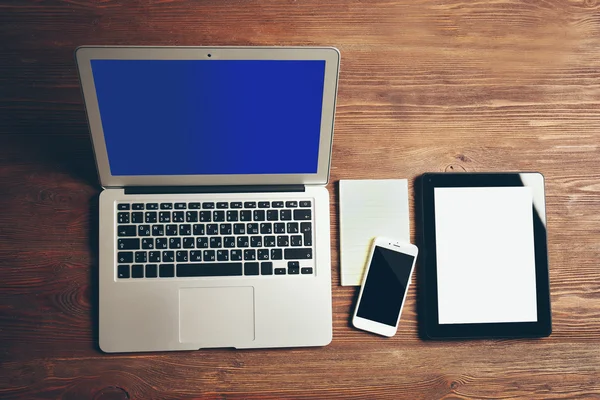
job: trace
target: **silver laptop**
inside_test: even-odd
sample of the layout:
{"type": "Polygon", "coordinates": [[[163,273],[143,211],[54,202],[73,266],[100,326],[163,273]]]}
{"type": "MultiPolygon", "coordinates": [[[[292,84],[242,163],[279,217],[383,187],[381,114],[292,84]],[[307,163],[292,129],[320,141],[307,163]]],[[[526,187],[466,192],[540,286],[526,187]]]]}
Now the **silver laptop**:
{"type": "Polygon", "coordinates": [[[340,53],[334,48],[198,47],[83,47],[75,51],[101,184],[99,248],[99,345],[104,352],[126,352],[184,350],[219,347],[254,348],[328,345],[332,338],[332,327],[329,194],[325,187],[329,174],[340,53]]]}

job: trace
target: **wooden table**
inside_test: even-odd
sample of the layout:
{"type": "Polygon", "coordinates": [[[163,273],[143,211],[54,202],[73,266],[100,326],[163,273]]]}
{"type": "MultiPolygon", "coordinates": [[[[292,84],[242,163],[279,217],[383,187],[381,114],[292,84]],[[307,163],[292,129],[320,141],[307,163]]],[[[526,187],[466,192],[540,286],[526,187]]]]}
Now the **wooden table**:
{"type": "Polygon", "coordinates": [[[298,397],[379,398],[600,398],[600,6],[596,0],[414,1],[307,0],[229,1],[12,1],[0,4],[0,216],[0,398],[132,399],[163,398],[294,398],[298,397]],[[333,262],[334,339],[328,347],[243,351],[227,350],[125,355],[102,354],[97,345],[98,261],[97,210],[98,182],[73,57],[75,47],[82,44],[225,45],[331,45],[340,48],[342,59],[330,185],[333,262]],[[397,335],[389,340],[351,328],[349,318],[358,289],[339,286],[337,180],[344,178],[409,178],[411,185],[417,175],[429,171],[507,171],[541,171],[546,178],[551,290],[554,334],[546,339],[430,342],[418,338],[415,291],[412,287],[397,335]]]}

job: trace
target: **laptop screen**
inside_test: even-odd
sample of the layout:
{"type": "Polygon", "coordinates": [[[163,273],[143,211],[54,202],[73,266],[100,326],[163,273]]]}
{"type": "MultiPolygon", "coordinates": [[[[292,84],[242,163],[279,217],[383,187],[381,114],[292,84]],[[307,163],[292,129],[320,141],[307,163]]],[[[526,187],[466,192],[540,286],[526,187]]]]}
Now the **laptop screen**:
{"type": "Polygon", "coordinates": [[[114,176],[160,175],[278,174],[309,174],[317,172],[325,71],[325,60],[125,60],[98,59],[90,60],[111,172],[114,176]]]}

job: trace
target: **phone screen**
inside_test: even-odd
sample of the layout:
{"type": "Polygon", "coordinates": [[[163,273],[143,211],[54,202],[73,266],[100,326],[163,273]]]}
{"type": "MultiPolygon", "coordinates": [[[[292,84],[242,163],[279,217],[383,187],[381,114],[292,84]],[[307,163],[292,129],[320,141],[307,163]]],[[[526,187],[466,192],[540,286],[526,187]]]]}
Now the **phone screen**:
{"type": "Polygon", "coordinates": [[[376,246],[373,255],[357,313],[359,317],[395,327],[400,312],[405,292],[407,288],[414,257],[400,252],[376,246]]]}

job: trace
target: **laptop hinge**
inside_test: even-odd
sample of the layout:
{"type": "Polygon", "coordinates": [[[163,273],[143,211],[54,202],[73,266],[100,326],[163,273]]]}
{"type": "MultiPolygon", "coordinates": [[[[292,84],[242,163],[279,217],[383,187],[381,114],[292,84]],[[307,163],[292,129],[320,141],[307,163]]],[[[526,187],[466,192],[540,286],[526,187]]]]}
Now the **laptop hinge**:
{"type": "Polygon", "coordinates": [[[242,193],[287,192],[305,192],[305,185],[247,185],[239,186],[235,186],[130,186],[124,188],[125,194],[173,194],[208,193],[242,193]]]}

